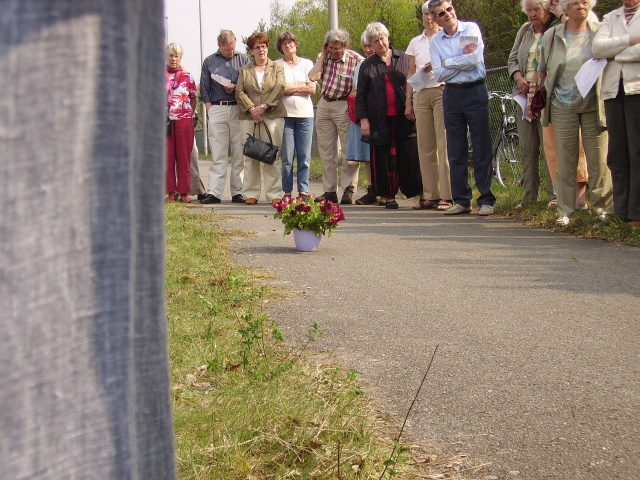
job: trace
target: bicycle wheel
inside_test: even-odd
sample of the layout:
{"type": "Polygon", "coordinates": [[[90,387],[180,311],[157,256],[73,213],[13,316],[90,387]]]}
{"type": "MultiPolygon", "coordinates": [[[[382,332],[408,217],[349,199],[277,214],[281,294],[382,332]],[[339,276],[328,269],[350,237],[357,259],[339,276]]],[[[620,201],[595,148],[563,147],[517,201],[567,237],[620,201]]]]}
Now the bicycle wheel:
{"type": "Polygon", "coordinates": [[[496,155],[496,174],[501,184],[508,186],[522,186],[523,167],[520,154],[518,130],[514,128],[506,131],[500,145],[496,155]]]}

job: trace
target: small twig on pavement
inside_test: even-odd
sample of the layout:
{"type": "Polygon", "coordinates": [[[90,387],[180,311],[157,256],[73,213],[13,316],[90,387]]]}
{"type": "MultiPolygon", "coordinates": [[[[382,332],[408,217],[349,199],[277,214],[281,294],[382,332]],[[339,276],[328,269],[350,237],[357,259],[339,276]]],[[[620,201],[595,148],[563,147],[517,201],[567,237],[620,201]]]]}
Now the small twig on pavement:
{"type": "MultiPolygon", "coordinates": [[[[396,443],[393,448],[388,460],[392,460],[403,432],[409,416],[425,382],[428,374],[432,365],[434,359],[440,345],[436,345],[433,353],[429,363],[422,380],[417,390],[414,398],[410,405],[405,417],[399,433],[397,437],[396,443]]],[[[386,464],[382,473],[378,479],[381,480],[384,476],[387,470],[388,466],[386,464]]]]}

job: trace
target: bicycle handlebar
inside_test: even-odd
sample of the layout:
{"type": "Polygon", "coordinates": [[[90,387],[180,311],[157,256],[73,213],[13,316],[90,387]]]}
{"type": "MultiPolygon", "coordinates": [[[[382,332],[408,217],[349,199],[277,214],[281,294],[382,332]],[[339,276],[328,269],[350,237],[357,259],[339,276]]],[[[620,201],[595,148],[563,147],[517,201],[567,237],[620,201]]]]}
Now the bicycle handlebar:
{"type": "Polygon", "coordinates": [[[502,100],[513,100],[513,95],[504,92],[496,91],[490,91],[492,92],[488,92],[489,98],[490,99],[495,98],[499,98],[502,100]]]}

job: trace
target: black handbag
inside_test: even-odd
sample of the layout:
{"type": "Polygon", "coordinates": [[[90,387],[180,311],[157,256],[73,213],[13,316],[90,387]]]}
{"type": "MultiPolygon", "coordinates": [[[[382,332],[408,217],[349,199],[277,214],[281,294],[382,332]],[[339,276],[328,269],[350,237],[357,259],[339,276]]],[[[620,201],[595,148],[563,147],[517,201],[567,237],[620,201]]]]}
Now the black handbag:
{"type": "MultiPolygon", "coordinates": [[[[265,125],[266,132],[269,138],[269,142],[263,141],[255,136],[256,130],[256,126],[254,123],[254,128],[253,135],[248,133],[247,134],[247,138],[243,147],[243,154],[248,157],[264,163],[271,165],[275,163],[278,153],[279,147],[274,145],[269,128],[265,125]]],[[[263,122],[258,123],[258,130],[262,127],[263,122]]]]}
{"type": "Polygon", "coordinates": [[[166,125],[166,135],[169,136],[172,134],[172,129],[173,121],[167,117],[166,117],[165,121],[166,125]]]}

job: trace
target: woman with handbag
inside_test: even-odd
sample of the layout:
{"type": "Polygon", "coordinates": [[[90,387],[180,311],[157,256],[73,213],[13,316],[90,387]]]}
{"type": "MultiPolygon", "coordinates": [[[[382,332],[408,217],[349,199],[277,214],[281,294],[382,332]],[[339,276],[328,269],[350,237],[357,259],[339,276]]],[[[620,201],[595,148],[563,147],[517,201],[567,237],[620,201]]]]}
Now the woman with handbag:
{"type": "MultiPolygon", "coordinates": [[[[269,40],[265,33],[259,32],[250,36],[246,41],[254,60],[241,68],[236,89],[236,98],[239,105],[243,136],[247,137],[251,136],[279,147],[282,142],[286,111],[282,101],[285,87],[284,67],[268,58],[269,40]]],[[[280,201],[281,173],[276,161],[268,164],[247,156],[247,149],[245,148],[244,164],[245,164],[243,193],[246,204],[257,204],[262,192],[262,183],[267,201],[280,201]]]]}
{"type": "MultiPolygon", "coordinates": [[[[521,0],[522,11],[528,16],[528,22],[524,23],[518,32],[508,60],[508,69],[510,76],[514,83],[513,95],[523,94],[528,95],[530,87],[534,87],[533,80],[538,62],[538,44],[551,22],[552,15],[549,10],[549,0],[521,0]]],[[[529,121],[522,118],[522,112],[518,106],[519,112],[517,119],[520,146],[522,154],[524,195],[521,202],[516,208],[521,208],[524,204],[537,201],[540,184],[539,157],[541,148],[543,144],[543,131],[539,118],[533,118],[529,121]]],[[[550,201],[555,197],[550,178],[547,184],[547,196],[550,201]]],[[[546,167],[544,173],[549,177],[546,167]]]]}
{"type": "Polygon", "coordinates": [[[180,67],[183,51],[179,44],[172,43],[167,46],[166,90],[167,94],[167,135],[166,182],[167,202],[181,201],[186,203],[190,202],[188,194],[191,190],[190,159],[194,141],[194,123],[193,119],[196,109],[196,85],[191,75],[180,67]]]}
{"type": "Polygon", "coordinates": [[[600,79],[594,85],[584,99],[579,92],[574,78],[582,65],[592,57],[592,42],[600,23],[587,18],[596,0],[561,0],[560,5],[567,18],[566,22],[548,30],[543,37],[538,73],[546,92],[545,108],[542,113],[542,125],[552,124],[557,158],[557,182],[556,186],[558,218],[555,223],[560,226],[570,224],[570,217],[575,210],[576,186],[576,174],[579,152],[578,145],[581,132],[586,155],[590,190],[591,208],[603,219],[613,211],[612,200],[611,175],[606,165],[607,135],[603,104],[600,95],[600,79]]]}

